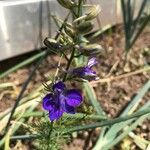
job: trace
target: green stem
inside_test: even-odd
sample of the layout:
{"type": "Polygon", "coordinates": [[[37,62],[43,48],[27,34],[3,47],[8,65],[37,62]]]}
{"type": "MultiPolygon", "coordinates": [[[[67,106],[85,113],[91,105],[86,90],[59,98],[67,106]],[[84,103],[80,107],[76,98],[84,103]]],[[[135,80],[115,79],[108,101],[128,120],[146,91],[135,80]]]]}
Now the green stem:
{"type": "Polygon", "coordinates": [[[83,0],[79,0],[78,9],[78,16],[79,18],[82,14],[82,6],[83,0]]]}
{"type": "MultiPolygon", "coordinates": [[[[67,71],[68,71],[73,59],[75,58],[74,53],[75,55],[75,48],[73,48],[70,58],[68,61],[67,67],[66,68],[66,72],[63,78],[63,81],[64,83],[67,77],[67,71]]],[[[78,16],[75,16],[74,14],[76,14],[76,12],[72,11],[74,12],[73,15],[73,20],[74,19],[75,19],[81,16],[82,14],[82,4],[83,0],[79,0],[78,3],[78,12],[77,10],[78,16]]],[[[79,35],[76,36],[78,37],[74,39],[74,41],[76,44],[75,40],[77,39],[78,40],[79,39],[79,35]]],[[[75,11],[76,11],[76,10],[75,9],[75,11]]]]}

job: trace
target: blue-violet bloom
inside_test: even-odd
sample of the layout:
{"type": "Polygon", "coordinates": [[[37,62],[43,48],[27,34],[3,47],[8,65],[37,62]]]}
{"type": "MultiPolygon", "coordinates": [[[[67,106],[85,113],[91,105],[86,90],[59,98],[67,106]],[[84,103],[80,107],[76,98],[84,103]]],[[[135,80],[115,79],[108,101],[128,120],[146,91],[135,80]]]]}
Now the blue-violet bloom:
{"type": "Polygon", "coordinates": [[[80,67],[78,67],[70,71],[71,76],[84,79],[91,81],[92,80],[97,80],[98,78],[95,71],[91,69],[93,68],[92,67],[98,63],[96,59],[97,58],[93,58],[89,59],[89,60],[86,66],[80,67]]]}
{"type": "Polygon", "coordinates": [[[75,108],[81,104],[82,100],[82,96],[78,90],[74,89],[69,89],[71,90],[66,89],[66,88],[65,84],[61,81],[60,81],[55,84],[54,84],[52,88],[53,88],[53,93],[50,93],[46,95],[43,99],[43,108],[48,111],[49,111],[49,117],[51,121],[58,120],[63,114],[64,113],[74,114],[75,112],[75,108]]]}

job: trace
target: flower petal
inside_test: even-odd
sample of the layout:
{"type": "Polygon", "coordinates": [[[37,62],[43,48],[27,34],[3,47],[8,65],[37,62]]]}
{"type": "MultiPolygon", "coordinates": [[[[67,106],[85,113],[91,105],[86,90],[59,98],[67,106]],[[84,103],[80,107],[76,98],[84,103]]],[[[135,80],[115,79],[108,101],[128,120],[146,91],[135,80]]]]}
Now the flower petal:
{"type": "Polygon", "coordinates": [[[84,76],[85,72],[85,67],[80,67],[73,69],[73,73],[72,71],[73,76],[79,77],[84,76]]]}
{"type": "Polygon", "coordinates": [[[94,65],[98,63],[95,57],[94,57],[90,59],[89,60],[87,66],[90,68],[94,65]]]}
{"type": "Polygon", "coordinates": [[[59,91],[60,92],[64,90],[66,86],[65,85],[62,81],[61,81],[57,82],[57,83],[53,85],[53,90],[55,91],[59,91]]]}
{"type": "Polygon", "coordinates": [[[86,67],[84,71],[85,71],[84,74],[86,76],[96,76],[96,72],[90,68],[88,67],[86,67]]]}
{"type": "Polygon", "coordinates": [[[65,102],[65,105],[64,110],[66,113],[75,114],[75,108],[74,107],[69,105],[65,102]]]}
{"type": "Polygon", "coordinates": [[[53,108],[55,103],[54,102],[53,96],[50,92],[50,94],[47,94],[43,99],[43,103],[42,101],[43,107],[46,111],[47,110],[51,111],[53,108]]]}
{"type": "Polygon", "coordinates": [[[86,66],[84,67],[75,68],[72,73],[73,76],[76,77],[85,79],[91,81],[92,80],[96,80],[97,78],[96,72],[93,70],[91,70],[93,69],[87,66],[86,66]]]}
{"type": "Polygon", "coordinates": [[[81,95],[77,90],[73,89],[71,90],[67,90],[65,94],[65,98],[66,102],[69,106],[71,106],[75,107],[80,105],[82,101],[82,96],[81,95]]]}
{"type": "Polygon", "coordinates": [[[63,115],[64,111],[62,109],[58,109],[56,108],[51,111],[49,111],[49,117],[51,121],[57,120],[63,115]]]}

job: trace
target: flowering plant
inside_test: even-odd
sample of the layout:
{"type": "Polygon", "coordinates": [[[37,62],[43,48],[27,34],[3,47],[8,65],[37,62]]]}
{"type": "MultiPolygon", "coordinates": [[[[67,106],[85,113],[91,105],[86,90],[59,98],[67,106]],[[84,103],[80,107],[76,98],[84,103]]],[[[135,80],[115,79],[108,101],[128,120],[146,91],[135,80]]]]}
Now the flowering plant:
{"type": "Polygon", "coordinates": [[[56,76],[53,83],[51,84],[52,86],[52,91],[48,91],[50,92],[44,96],[43,101],[43,108],[49,112],[49,117],[52,122],[61,118],[64,113],[74,114],[76,112],[75,109],[77,107],[83,102],[83,98],[81,92],[78,91],[80,90],[74,89],[67,89],[65,85],[67,81],[72,81],[77,79],[80,80],[86,81],[97,80],[98,78],[96,72],[91,68],[98,63],[95,54],[99,54],[102,50],[101,46],[97,44],[87,44],[88,40],[86,39],[84,35],[91,31],[93,27],[91,20],[95,18],[98,14],[100,10],[98,9],[100,8],[94,5],[90,5],[91,9],[87,14],[87,11],[84,15],[80,12],[82,8],[81,5],[82,4],[86,6],[83,1],[76,3],[72,1],[66,1],[58,0],[59,3],[64,7],[71,10],[70,11],[74,14],[72,15],[77,18],[71,23],[66,22],[64,23],[64,27],[60,33],[60,37],[57,41],[53,39],[49,38],[46,38],[44,42],[45,44],[48,48],[56,51],[64,56],[67,62],[67,66],[66,68],[60,77],[56,76]],[[82,59],[86,59],[90,56],[89,60],[87,62],[87,64],[85,65],[74,67],[71,66],[72,62],[82,59]],[[69,59],[67,53],[67,48],[71,50],[71,54],[69,59]],[[74,11],[72,8],[75,6],[78,6],[78,11],[74,11]],[[85,42],[81,40],[83,40],[84,38],[85,42]]]}
{"type": "MultiPolygon", "coordinates": [[[[101,45],[97,44],[90,44],[90,40],[87,38],[91,33],[93,26],[92,20],[97,16],[100,11],[100,7],[97,5],[86,4],[84,0],[57,0],[59,4],[68,10],[69,12],[64,21],[58,18],[53,16],[58,25],[59,29],[55,38],[48,37],[43,41],[46,47],[45,50],[19,64],[13,68],[1,74],[0,78],[21,67],[32,62],[37,59],[40,58],[36,65],[34,67],[22,88],[16,100],[14,107],[0,114],[0,133],[2,130],[2,140],[0,140],[0,147],[5,143],[5,149],[9,149],[9,141],[16,139],[26,139],[35,138],[37,141],[33,144],[38,149],[56,150],[60,148],[63,143],[70,141],[70,136],[74,136],[73,132],[81,131],[90,129],[90,132],[97,128],[101,127],[100,135],[95,145],[93,145],[93,150],[110,149],[130,133],[131,138],[135,138],[135,143],[140,143],[139,146],[143,149],[149,146],[145,146],[148,142],[142,139],[137,138],[131,131],[146,118],[147,118],[150,112],[150,103],[146,102],[141,108],[135,107],[141,102],[142,98],[150,88],[150,80],[148,80],[137,94],[126,107],[122,109],[117,118],[112,119],[107,116],[97,99],[93,88],[89,82],[97,83],[101,81],[104,82],[108,82],[113,80],[122,78],[124,75],[121,75],[118,77],[112,76],[108,78],[99,80],[97,72],[93,69],[98,62],[97,56],[102,54],[103,56],[104,51],[101,45]],[[59,56],[59,59],[55,75],[42,86],[24,98],[23,95],[34,74],[41,63],[51,52],[52,52],[59,56]],[[23,135],[12,136],[18,128],[22,125],[29,128],[30,135],[27,134],[23,135]],[[35,119],[30,127],[24,123],[26,118],[32,116],[41,117],[37,120],[35,119]],[[42,103],[43,111],[34,111],[39,103],[42,98],[42,103]],[[71,15],[72,15],[73,20],[68,21],[71,15]],[[135,113],[135,108],[139,110],[135,113]],[[16,121],[11,121],[14,117],[16,121]],[[45,94],[41,97],[42,92],[45,94]],[[62,63],[62,59],[66,64],[62,63]],[[20,109],[22,112],[20,115],[20,109]]],[[[130,0],[121,0],[121,5],[123,13],[125,36],[125,50],[128,52],[144,28],[148,23],[150,19],[150,14],[141,15],[147,4],[148,0],[143,0],[138,15],[134,21],[133,12],[130,0]]],[[[148,71],[150,67],[145,67],[142,69],[125,75],[125,76],[136,74],[144,71],[148,71]]],[[[13,86],[8,83],[6,84],[2,84],[1,87],[13,86]]],[[[115,63],[110,70],[110,75],[116,66],[115,63]]],[[[94,33],[92,37],[103,31],[98,32],[94,33]]]]}
{"type": "MultiPolygon", "coordinates": [[[[81,88],[68,88],[67,84],[71,82],[77,83],[80,85],[89,81],[96,80],[98,79],[97,73],[93,68],[98,62],[96,56],[103,52],[101,45],[97,44],[89,44],[89,42],[85,35],[89,33],[93,29],[93,25],[91,20],[95,18],[98,14],[100,10],[99,6],[93,5],[85,5],[85,1],[74,2],[70,0],[57,0],[63,7],[68,8],[70,12],[67,18],[71,13],[74,19],[71,24],[67,19],[63,22],[63,21],[57,36],[57,40],[49,38],[49,37],[44,40],[44,44],[46,45],[48,49],[56,52],[56,53],[61,55],[60,62],[63,56],[66,61],[66,68],[64,69],[59,66],[58,65],[57,72],[50,85],[46,85],[46,89],[49,90],[43,98],[42,103],[43,109],[48,113],[51,130],[50,131],[52,135],[54,129],[58,123],[62,121],[64,114],[68,114],[75,115],[79,106],[83,108],[84,102],[84,97],[83,92],[81,88]],[[88,9],[84,12],[82,11],[82,6],[88,9]],[[77,82],[81,80],[83,82],[77,82]]],[[[85,116],[82,117],[83,121],[85,116]]]]}
{"type": "MultiPolygon", "coordinates": [[[[114,137],[120,132],[118,125],[113,125],[113,121],[105,121],[107,117],[100,105],[95,97],[95,94],[92,87],[90,86],[88,82],[94,80],[99,80],[98,76],[96,72],[93,68],[98,62],[96,56],[104,54],[104,50],[101,45],[97,44],[90,44],[90,41],[86,38],[86,34],[92,31],[93,27],[92,20],[98,15],[100,11],[100,7],[97,5],[86,5],[84,0],[79,0],[78,2],[71,0],[57,0],[60,5],[64,7],[70,11],[68,17],[71,13],[73,17],[73,22],[68,22],[66,18],[64,22],[59,19],[57,20],[62,23],[62,25],[58,33],[57,39],[45,38],[44,42],[48,49],[53,51],[65,58],[66,62],[66,69],[60,67],[61,58],[58,66],[56,74],[49,88],[49,84],[47,89],[50,89],[47,94],[43,97],[42,104],[44,110],[48,111],[50,129],[49,134],[44,138],[49,140],[48,147],[54,145],[58,134],[61,135],[59,138],[63,137],[71,132],[78,131],[85,129],[90,129],[101,126],[108,125],[112,124],[112,125],[108,131],[108,138],[110,133],[112,138],[108,141],[113,141],[114,137]],[[85,111],[84,106],[86,98],[90,99],[90,103],[94,107],[97,114],[97,116],[92,115],[90,116],[87,115],[89,112],[82,114],[83,111],[85,111]],[[102,122],[98,122],[92,125],[81,125],[80,126],[79,122],[82,124],[83,120],[88,119],[104,120],[102,122]],[[80,90],[75,88],[71,89],[66,86],[70,82],[76,82],[81,86],[80,90]],[[68,120],[63,118],[67,117],[71,117],[71,123],[68,123],[68,120]],[[62,126],[64,122],[65,127],[62,126]],[[75,127],[74,124],[79,125],[75,127]],[[82,10],[84,6],[84,11],[82,10]],[[78,111],[78,106],[80,111],[78,111]],[[82,121],[79,121],[81,118],[82,121]],[[59,131],[57,130],[59,127],[59,131]]],[[[105,135],[103,134],[107,132],[107,127],[104,127],[96,144],[94,148],[96,150],[105,147],[111,148],[105,142],[105,135]]],[[[115,120],[114,118],[114,123],[121,121],[121,119],[126,119],[121,117],[115,120]]],[[[124,124],[119,124],[122,130],[124,128],[124,124]]],[[[88,105],[88,110],[90,108],[88,105]]],[[[125,109],[129,109],[128,107],[125,109]]],[[[110,145],[112,144],[108,142],[110,145]]],[[[106,136],[107,139],[107,133],[106,136]]]]}

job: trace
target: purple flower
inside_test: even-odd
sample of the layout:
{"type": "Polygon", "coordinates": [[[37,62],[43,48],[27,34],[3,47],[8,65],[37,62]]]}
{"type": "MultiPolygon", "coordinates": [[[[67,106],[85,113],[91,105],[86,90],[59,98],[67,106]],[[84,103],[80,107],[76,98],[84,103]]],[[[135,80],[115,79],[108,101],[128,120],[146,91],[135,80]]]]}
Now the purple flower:
{"type": "Polygon", "coordinates": [[[95,71],[93,70],[92,69],[93,66],[98,63],[96,59],[97,58],[91,58],[88,62],[86,66],[76,68],[71,71],[70,72],[71,76],[85,79],[90,81],[93,80],[97,80],[98,78],[95,71]]]}
{"type": "Polygon", "coordinates": [[[74,114],[75,112],[75,108],[80,105],[82,101],[82,97],[80,93],[76,90],[74,89],[68,90],[63,82],[60,81],[53,85],[53,91],[55,92],[47,94],[43,99],[43,108],[48,111],[49,111],[49,117],[51,121],[58,120],[65,112],[67,113],[74,114]]]}

